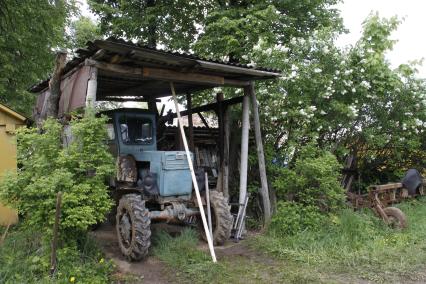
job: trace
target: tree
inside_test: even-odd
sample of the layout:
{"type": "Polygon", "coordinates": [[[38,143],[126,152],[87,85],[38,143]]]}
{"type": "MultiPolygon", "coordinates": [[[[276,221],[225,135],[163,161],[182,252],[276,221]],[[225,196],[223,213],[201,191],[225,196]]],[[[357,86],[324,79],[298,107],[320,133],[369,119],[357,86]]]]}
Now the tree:
{"type": "Polygon", "coordinates": [[[389,39],[390,33],[398,27],[397,18],[382,19],[377,15],[372,15],[365,21],[363,35],[355,45],[346,49],[340,49],[334,46],[335,33],[327,29],[315,33],[307,38],[295,38],[285,45],[270,45],[264,41],[260,40],[253,55],[257,62],[280,68],[285,76],[276,84],[263,84],[259,86],[259,92],[269,95],[260,97],[264,106],[262,115],[268,142],[293,166],[303,145],[313,142],[317,143],[319,147],[329,149],[342,160],[349,151],[357,157],[359,170],[364,183],[385,182],[399,179],[403,171],[410,167],[425,168],[424,139],[426,114],[424,110],[426,87],[425,81],[416,78],[415,65],[405,64],[393,70],[385,56],[386,52],[391,49],[394,42],[389,39]]]}
{"type": "Polygon", "coordinates": [[[224,58],[234,61],[248,63],[252,61],[249,55],[260,38],[272,45],[288,43],[293,37],[307,37],[314,31],[326,27],[332,27],[336,30],[342,30],[342,23],[337,10],[331,7],[340,1],[338,0],[319,0],[315,1],[305,0],[293,0],[289,1],[269,0],[265,1],[251,0],[230,0],[226,1],[218,1],[217,8],[206,17],[203,31],[194,48],[200,54],[224,58]]]}
{"type": "Polygon", "coordinates": [[[9,1],[0,1],[0,30],[1,34],[0,41],[0,102],[7,104],[18,111],[28,114],[31,112],[31,108],[36,98],[25,90],[38,80],[45,79],[48,75],[53,63],[54,55],[54,49],[65,45],[64,32],[70,14],[74,12],[74,0],[64,0],[50,1],[46,0],[38,1],[27,1],[23,2],[15,0],[9,1]]]}
{"type": "Polygon", "coordinates": [[[89,18],[82,16],[77,20],[72,22],[70,28],[70,46],[73,50],[85,47],[87,42],[90,41],[101,38],[102,36],[101,31],[99,26],[89,18]]]}
{"type": "Polygon", "coordinates": [[[101,31],[106,35],[136,39],[141,43],[151,47],[155,47],[160,44],[171,49],[181,49],[186,51],[190,49],[191,45],[195,40],[199,29],[202,28],[202,23],[205,16],[214,5],[215,1],[211,0],[204,1],[182,0],[168,0],[162,1],[154,0],[126,1],[108,0],[89,0],[88,2],[91,8],[100,18],[101,31]]]}

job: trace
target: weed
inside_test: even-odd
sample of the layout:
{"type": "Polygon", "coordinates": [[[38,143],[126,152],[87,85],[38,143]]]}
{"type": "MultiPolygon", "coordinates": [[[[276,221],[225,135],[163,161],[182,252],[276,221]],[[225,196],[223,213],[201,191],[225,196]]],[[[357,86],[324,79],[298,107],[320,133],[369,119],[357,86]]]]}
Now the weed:
{"type": "Polygon", "coordinates": [[[369,210],[357,212],[347,209],[336,215],[328,225],[315,230],[309,229],[294,235],[279,235],[272,233],[258,237],[251,242],[252,246],[271,254],[281,260],[292,261],[308,267],[317,267],[324,271],[343,274],[358,275],[369,280],[377,282],[389,281],[391,279],[410,279],[415,280],[422,276],[417,272],[423,267],[426,260],[426,242],[424,237],[426,233],[426,200],[422,199],[403,203],[399,206],[407,216],[409,223],[409,228],[402,230],[393,230],[389,228],[369,210]]]}

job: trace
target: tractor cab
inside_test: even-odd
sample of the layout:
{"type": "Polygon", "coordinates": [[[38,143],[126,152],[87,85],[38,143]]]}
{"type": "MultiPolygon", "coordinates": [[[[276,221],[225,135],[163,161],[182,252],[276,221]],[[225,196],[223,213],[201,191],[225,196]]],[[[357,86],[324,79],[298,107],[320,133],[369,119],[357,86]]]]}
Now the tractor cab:
{"type": "Polygon", "coordinates": [[[149,197],[171,197],[187,199],[191,198],[192,186],[192,180],[185,151],[157,151],[156,118],[155,113],[142,109],[119,109],[105,112],[110,118],[110,123],[108,124],[109,142],[111,151],[117,158],[117,171],[116,182],[126,186],[125,189],[132,189],[143,192],[143,194],[149,197]]]}

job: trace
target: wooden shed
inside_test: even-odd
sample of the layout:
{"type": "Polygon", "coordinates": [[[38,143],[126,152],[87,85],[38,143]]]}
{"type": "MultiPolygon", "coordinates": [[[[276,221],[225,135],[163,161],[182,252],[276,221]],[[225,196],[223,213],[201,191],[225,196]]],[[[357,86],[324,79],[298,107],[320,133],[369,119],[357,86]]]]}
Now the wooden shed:
{"type": "MultiPolygon", "coordinates": [[[[16,170],[17,166],[17,159],[16,155],[17,151],[16,146],[16,141],[15,130],[19,127],[25,125],[27,118],[24,116],[14,111],[10,108],[0,103],[0,180],[7,171],[16,170]]],[[[0,203],[0,225],[6,225],[16,223],[18,218],[16,212],[12,210],[7,208],[0,203]]]]}
{"type": "MultiPolygon", "coordinates": [[[[250,108],[252,112],[261,185],[258,192],[261,197],[265,224],[270,220],[271,214],[259,114],[259,109],[254,86],[254,81],[273,79],[281,76],[281,72],[277,70],[232,62],[227,62],[199,57],[195,55],[161,50],[118,39],[111,38],[106,40],[96,40],[87,43],[87,47],[76,51],[77,56],[68,62],[51,78],[42,81],[30,88],[31,92],[38,94],[37,102],[33,115],[34,120],[38,121],[48,116],[51,100],[57,109],[55,116],[66,121],[70,112],[90,106],[95,106],[95,102],[147,102],[148,109],[156,114],[160,125],[182,116],[188,116],[188,134],[183,128],[178,130],[181,138],[188,136],[189,150],[195,153],[197,164],[203,164],[195,148],[195,139],[192,115],[197,114],[208,128],[202,113],[212,111],[216,113],[218,124],[218,135],[217,144],[219,152],[218,159],[217,190],[228,197],[230,151],[229,146],[230,128],[228,124],[228,110],[231,105],[242,104],[241,133],[241,140],[239,196],[239,205],[244,204],[247,196],[248,152],[250,120],[250,108]],[[205,100],[214,102],[192,108],[192,98],[194,94],[215,88],[216,87],[227,87],[235,89],[235,96],[225,99],[223,93],[218,93],[214,97],[212,92],[204,92],[205,100]],[[160,98],[171,96],[175,102],[175,112],[164,114],[164,107],[160,112],[157,106],[160,98]],[[180,112],[176,95],[186,98],[187,110],[180,112]],[[59,90],[51,92],[49,82],[59,90]],[[237,96],[238,92],[244,95],[237,96]]],[[[64,58],[63,54],[57,57],[57,66],[61,66],[60,58],[64,58]]],[[[158,131],[167,136],[166,131],[158,131]]],[[[210,138],[215,136],[208,132],[210,138]]]]}

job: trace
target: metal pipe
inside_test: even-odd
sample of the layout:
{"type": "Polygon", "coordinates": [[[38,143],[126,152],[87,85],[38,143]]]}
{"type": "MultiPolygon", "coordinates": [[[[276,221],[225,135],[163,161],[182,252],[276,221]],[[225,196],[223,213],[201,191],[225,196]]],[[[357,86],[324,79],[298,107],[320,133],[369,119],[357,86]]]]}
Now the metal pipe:
{"type": "Polygon", "coordinates": [[[182,210],[175,209],[170,206],[161,211],[150,211],[149,213],[149,217],[151,220],[158,221],[173,221],[171,220],[182,221],[187,217],[196,216],[200,214],[201,213],[197,210],[191,209],[186,208],[182,210]]]}

